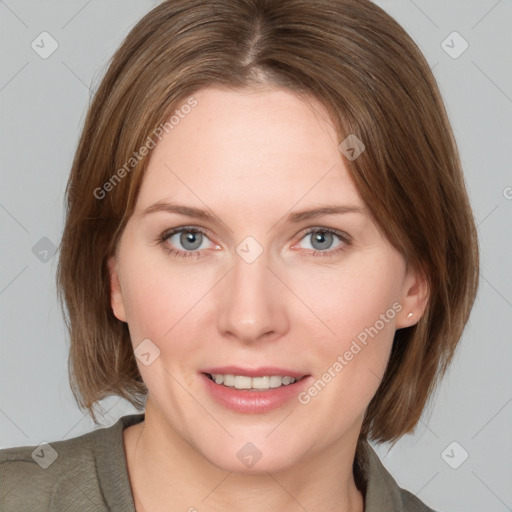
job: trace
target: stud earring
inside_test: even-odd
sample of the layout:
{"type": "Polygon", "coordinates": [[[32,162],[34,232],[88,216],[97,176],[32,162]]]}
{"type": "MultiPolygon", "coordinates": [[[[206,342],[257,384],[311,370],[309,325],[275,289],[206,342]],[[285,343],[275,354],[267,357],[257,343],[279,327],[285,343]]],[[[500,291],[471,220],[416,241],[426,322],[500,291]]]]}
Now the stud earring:
{"type": "Polygon", "coordinates": [[[407,320],[410,320],[412,318],[413,314],[411,311],[407,316],[407,320]]]}

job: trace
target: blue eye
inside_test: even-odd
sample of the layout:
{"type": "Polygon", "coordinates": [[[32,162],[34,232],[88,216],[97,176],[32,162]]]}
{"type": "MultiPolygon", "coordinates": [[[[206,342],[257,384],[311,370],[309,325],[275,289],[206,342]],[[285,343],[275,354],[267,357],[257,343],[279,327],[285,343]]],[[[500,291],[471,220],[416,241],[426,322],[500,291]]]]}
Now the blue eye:
{"type": "MultiPolygon", "coordinates": [[[[193,257],[198,258],[202,256],[202,252],[201,247],[205,241],[209,239],[206,232],[201,229],[193,227],[181,226],[183,227],[174,228],[165,232],[159,237],[158,241],[168,253],[182,258],[193,257]],[[177,246],[181,246],[184,249],[173,249],[177,246]],[[176,240],[170,241],[176,236],[176,240]]],[[[315,227],[310,229],[303,234],[301,240],[305,240],[309,235],[312,245],[311,249],[306,255],[326,257],[335,255],[345,250],[350,243],[350,237],[344,233],[328,228],[315,227]],[[333,249],[331,247],[336,237],[340,240],[339,244],[333,249]]]]}
{"type": "Polygon", "coordinates": [[[173,236],[179,235],[179,243],[188,251],[192,251],[199,248],[202,244],[203,238],[203,233],[198,231],[186,230],[182,230],[182,231],[174,234],[173,236]]]}
{"type": "Polygon", "coordinates": [[[196,251],[202,246],[203,238],[207,238],[206,233],[200,229],[185,227],[181,227],[170,230],[163,234],[160,241],[170,254],[180,257],[200,257],[200,252],[196,251]],[[179,234],[178,241],[173,243],[172,246],[178,243],[186,250],[175,250],[169,246],[169,241],[179,234]]]}
{"type": "Polygon", "coordinates": [[[313,256],[331,256],[345,250],[347,245],[349,245],[350,241],[349,236],[337,231],[327,228],[322,228],[319,227],[315,228],[311,228],[304,234],[303,239],[309,238],[312,242],[312,244],[318,244],[318,247],[313,246],[313,256]],[[333,249],[331,249],[332,244],[335,237],[341,241],[337,247],[333,249]]]}

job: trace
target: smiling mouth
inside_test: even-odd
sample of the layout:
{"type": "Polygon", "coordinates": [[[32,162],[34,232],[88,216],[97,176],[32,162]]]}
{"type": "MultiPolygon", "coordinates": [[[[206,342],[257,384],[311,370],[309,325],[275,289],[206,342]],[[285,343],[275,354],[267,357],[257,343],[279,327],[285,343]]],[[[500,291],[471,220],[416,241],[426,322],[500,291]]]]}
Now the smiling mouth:
{"type": "Polygon", "coordinates": [[[297,378],[289,376],[284,376],[274,375],[253,377],[241,375],[225,374],[216,374],[204,373],[208,378],[217,384],[220,385],[241,390],[256,391],[266,391],[291,385],[302,380],[305,376],[297,378]]]}

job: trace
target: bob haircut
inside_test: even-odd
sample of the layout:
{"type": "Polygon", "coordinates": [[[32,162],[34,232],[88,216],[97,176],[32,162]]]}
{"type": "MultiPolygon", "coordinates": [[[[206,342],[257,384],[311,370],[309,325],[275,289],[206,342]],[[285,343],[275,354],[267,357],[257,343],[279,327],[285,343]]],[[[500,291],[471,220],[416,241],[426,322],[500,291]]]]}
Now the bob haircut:
{"type": "Polygon", "coordinates": [[[133,211],[159,128],[199,90],[211,86],[232,90],[273,86],[289,90],[306,100],[313,97],[326,107],[341,142],[352,133],[365,143],[365,149],[356,160],[345,159],[352,179],[381,232],[404,257],[409,268],[417,270],[427,281],[430,290],[427,308],[416,325],[396,330],[389,362],[381,384],[366,410],[360,438],[392,443],[414,429],[430,396],[448,367],[468,319],[478,288],[479,260],[477,235],[455,140],[435,78],[415,42],[383,9],[365,0],[174,0],[162,2],[135,25],[114,55],[89,107],[66,188],[66,217],[57,272],[57,289],[70,339],[68,366],[71,389],[80,408],[86,408],[95,422],[94,405],[106,396],[120,395],[141,411],[148,391],[138,370],[127,324],[118,320],[111,310],[108,258],[114,254],[124,228],[133,211]],[[144,158],[136,152],[146,146],[144,158]]]}

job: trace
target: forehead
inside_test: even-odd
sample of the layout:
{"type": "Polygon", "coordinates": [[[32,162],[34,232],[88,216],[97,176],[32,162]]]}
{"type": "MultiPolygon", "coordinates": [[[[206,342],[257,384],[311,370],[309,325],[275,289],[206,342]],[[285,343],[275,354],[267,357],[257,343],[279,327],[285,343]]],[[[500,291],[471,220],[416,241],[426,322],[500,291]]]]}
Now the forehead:
{"type": "Polygon", "coordinates": [[[362,203],[338,148],[339,142],[337,133],[324,106],[313,98],[305,99],[290,91],[273,88],[253,90],[231,90],[216,88],[206,88],[194,94],[196,105],[193,109],[182,109],[175,118],[172,130],[165,134],[152,153],[139,195],[138,208],[148,207],[149,202],[165,197],[186,196],[191,199],[208,198],[220,204],[225,200],[238,201],[241,207],[262,206],[267,203],[291,207],[299,200],[303,202],[348,201],[354,204],[362,203]]]}

